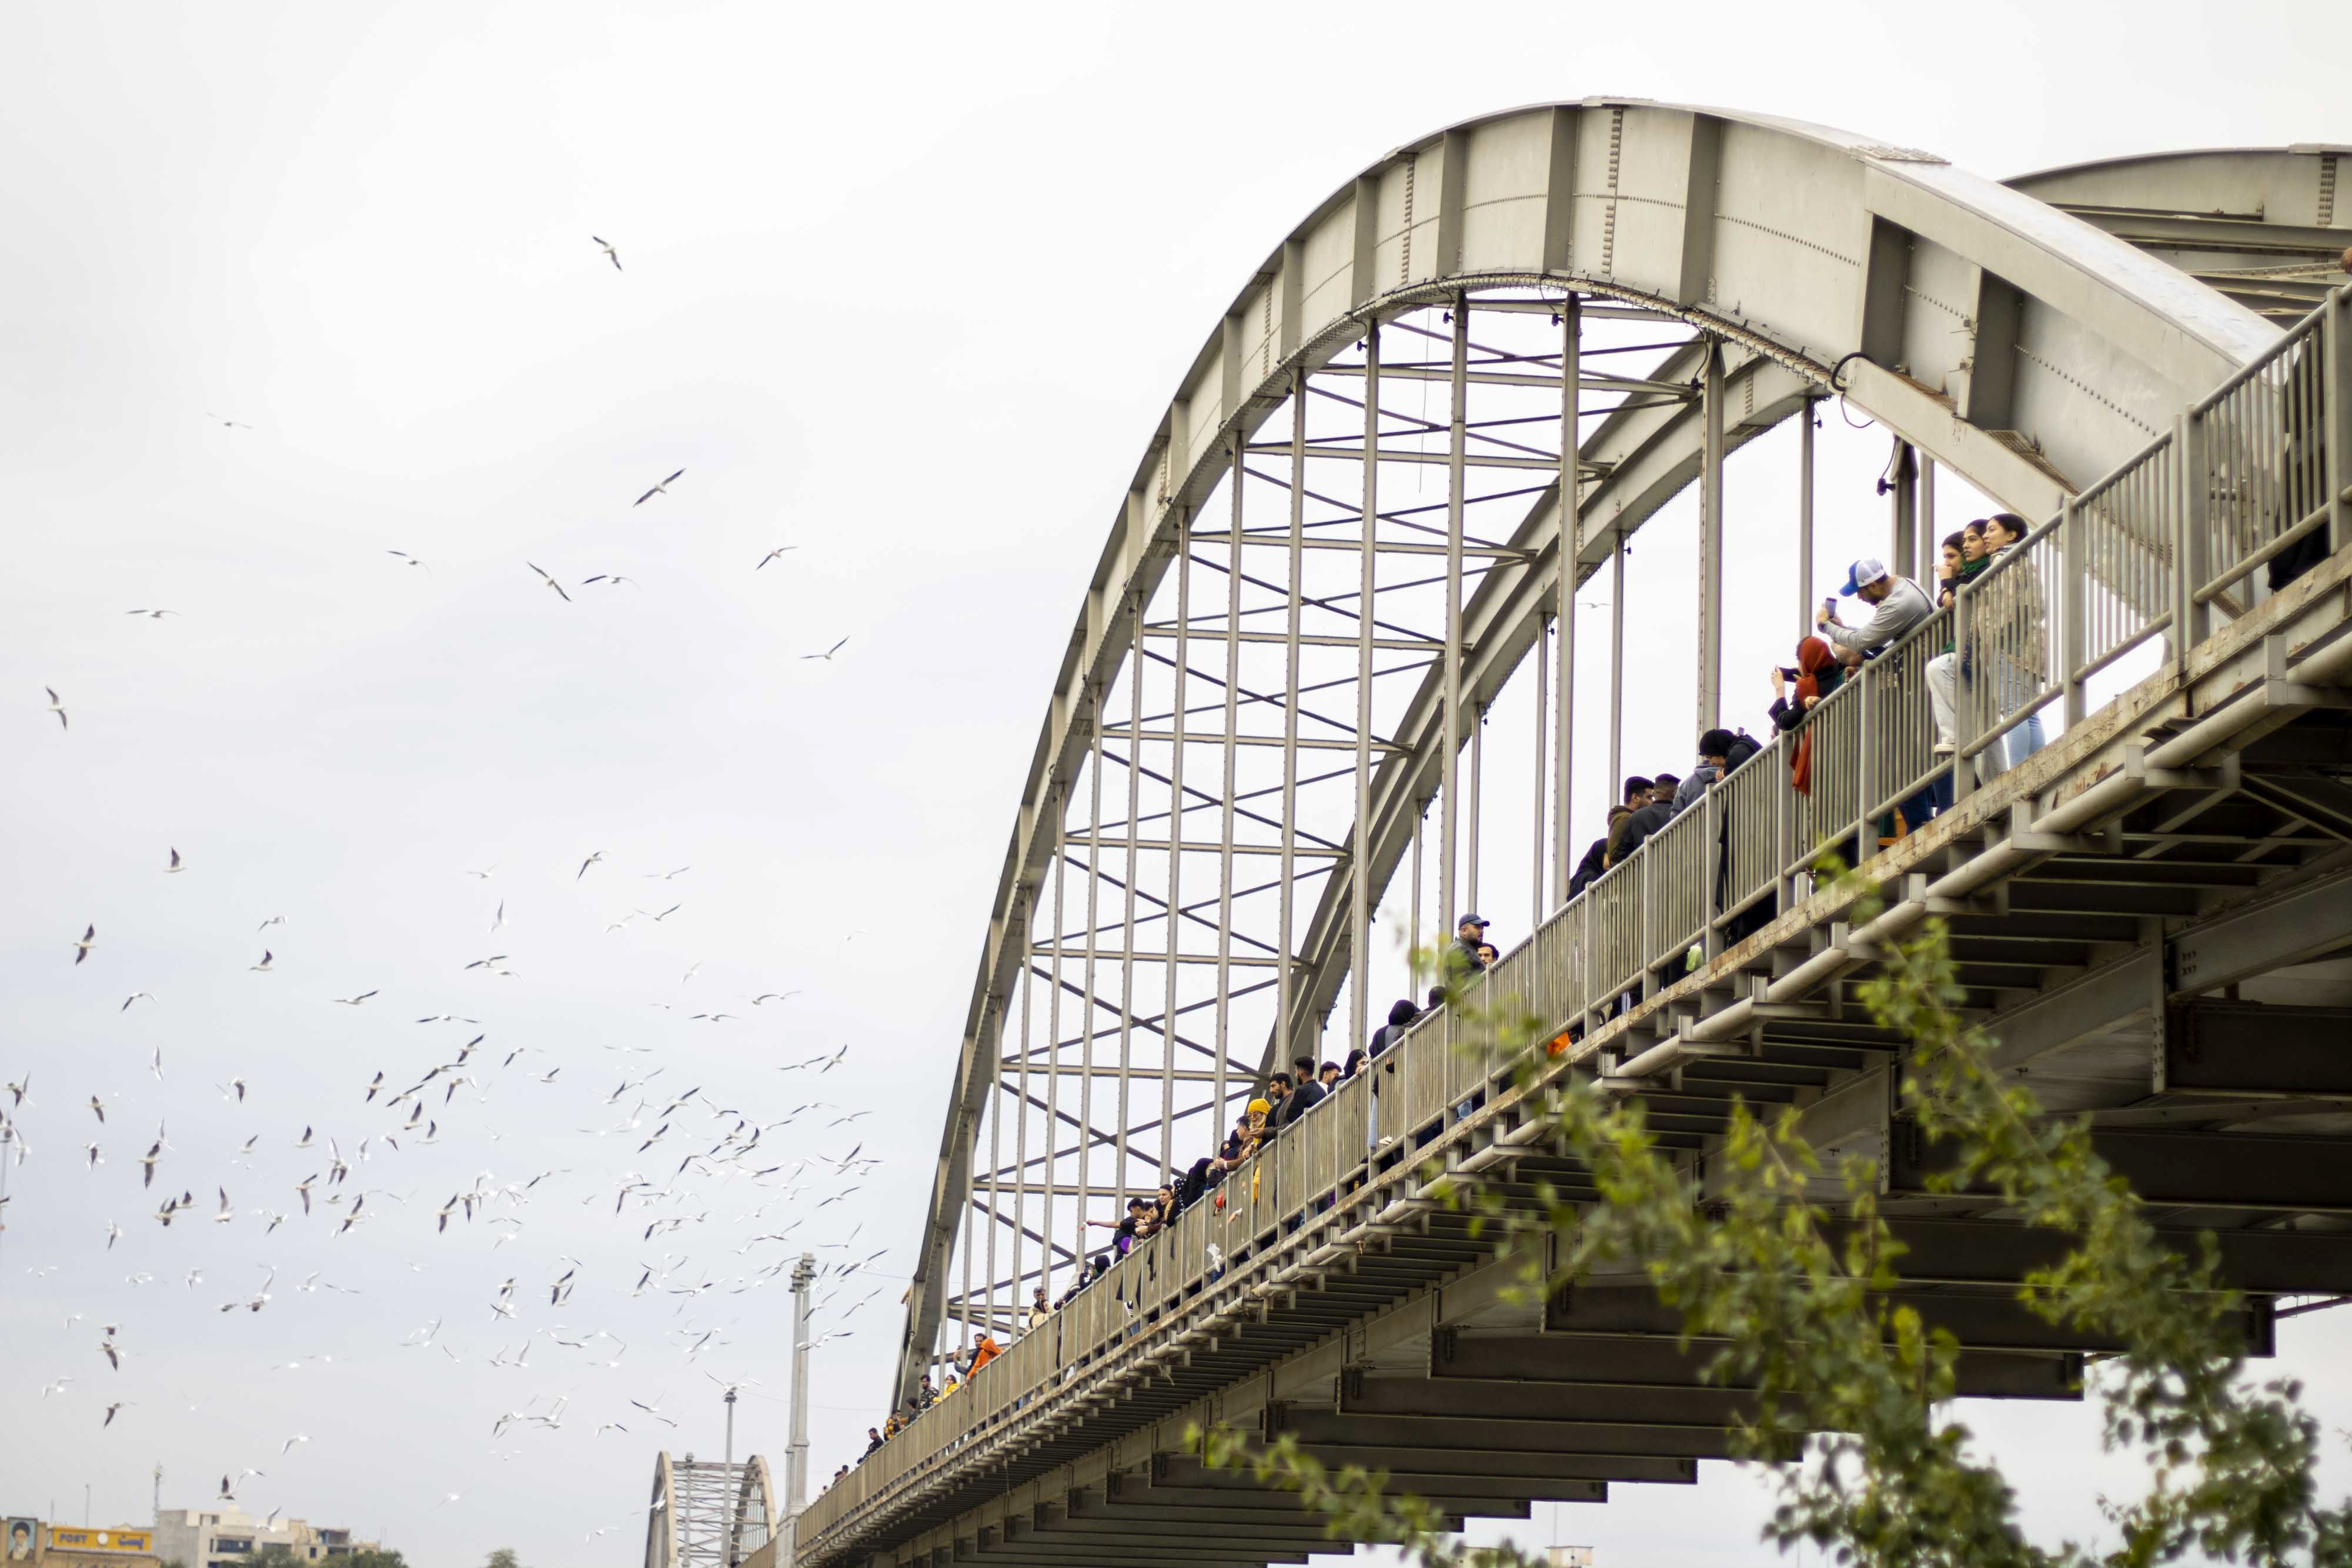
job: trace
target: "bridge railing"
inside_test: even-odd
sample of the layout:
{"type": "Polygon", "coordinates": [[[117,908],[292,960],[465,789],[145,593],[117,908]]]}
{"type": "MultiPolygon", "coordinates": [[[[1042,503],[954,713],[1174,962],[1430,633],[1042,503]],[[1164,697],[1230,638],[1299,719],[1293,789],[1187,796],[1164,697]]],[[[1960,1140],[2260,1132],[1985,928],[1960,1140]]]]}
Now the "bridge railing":
{"type": "Polygon", "coordinates": [[[1760,915],[1792,908],[1824,846],[1866,861],[1906,803],[1947,789],[1957,798],[2003,769],[2012,737],[2037,718],[2074,724],[2128,684],[2162,643],[2177,655],[2204,636],[2213,613],[2243,614],[2265,585],[2248,579],[2315,535],[2332,550],[2352,539],[2352,289],[2341,291],[2123,465],[2085,488],[1929,618],[1616,866],[1337,1092],[1199,1201],[815,1500],[805,1514],[804,1542],[1014,1419],[1030,1404],[1083,1391],[1107,1361],[1181,1321],[1197,1298],[1245,1279],[1255,1263],[1358,1222],[1372,1154],[1430,1140],[1508,1063],[1457,1049],[1486,1034],[1465,1019],[1502,1003],[1533,1015],[1549,1039],[1575,1023],[1598,1024],[1625,994],[1649,995],[1680,977],[1692,947],[1712,958],[1760,915]],[[1953,754],[1937,751],[1932,669],[1948,656],[1955,698],[1953,754]],[[1810,745],[1808,789],[1794,789],[1790,764],[1810,745]]]}

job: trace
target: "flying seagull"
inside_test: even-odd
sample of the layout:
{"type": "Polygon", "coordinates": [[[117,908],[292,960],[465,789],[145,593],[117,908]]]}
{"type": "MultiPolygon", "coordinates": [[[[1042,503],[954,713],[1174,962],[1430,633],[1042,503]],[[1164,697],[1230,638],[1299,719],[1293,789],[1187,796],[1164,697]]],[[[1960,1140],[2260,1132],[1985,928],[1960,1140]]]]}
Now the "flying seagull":
{"type": "Polygon", "coordinates": [[[683,476],[685,470],[681,469],[675,472],[639,497],[632,506],[640,506],[654,496],[667,493],[668,486],[683,476]]]}
{"type": "Polygon", "coordinates": [[[275,953],[266,949],[261,960],[255,965],[248,967],[250,970],[259,972],[272,972],[271,967],[275,953]]]}
{"type": "Polygon", "coordinates": [[[185,868],[180,852],[174,847],[170,849],[170,861],[165,870],[166,873],[177,873],[183,872],[185,868]]]}
{"type": "Polygon", "coordinates": [[[205,411],[205,417],[215,421],[226,428],[243,429],[251,429],[250,424],[205,411]]]}
{"type": "Polygon", "coordinates": [[[127,1011],[133,1003],[140,999],[146,999],[152,1002],[156,999],[152,993],[144,991],[139,991],[127,998],[121,1010],[127,1011]]]}
{"type": "Polygon", "coordinates": [[[545,583],[567,602],[570,602],[569,596],[558,581],[541,569],[537,568],[535,564],[526,561],[532,570],[540,575],[545,583]]]}
{"type": "Polygon", "coordinates": [[[618,586],[625,583],[642,591],[642,585],[632,578],[616,574],[600,574],[583,580],[581,587],[599,582],[605,582],[613,586],[618,586]]]}
{"type": "Polygon", "coordinates": [[[802,660],[822,660],[830,662],[849,639],[845,636],[824,653],[803,655],[802,660]]]}
{"type": "Polygon", "coordinates": [[[89,951],[94,946],[95,934],[94,923],[87,926],[84,937],[76,941],[77,956],[74,961],[78,967],[86,958],[89,951]]]}
{"type": "Polygon", "coordinates": [[[590,867],[603,861],[605,852],[600,850],[593,853],[583,861],[575,877],[575,881],[579,880],[590,867]]]}
{"type": "Polygon", "coordinates": [[[152,619],[161,619],[166,616],[177,616],[180,612],[167,609],[135,609],[125,613],[130,616],[143,616],[152,619]]]}
{"type": "Polygon", "coordinates": [[[784,554],[799,547],[786,546],[772,549],[755,567],[755,570],[763,569],[765,565],[784,554]]]}
{"type": "Polygon", "coordinates": [[[358,1006],[379,993],[374,989],[347,998],[332,998],[333,1001],[341,1005],[358,1006]]]}
{"type": "Polygon", "coordinates": [[[67,713],[57,693],[51,688],[44,687],[50,701],[47,711],[54,713],[59,717],[61,728],[70,729],[67,713]]]}
{"type": "Polygon", "coordinates": [[[388,549],[386,553],[400,559],[406,564],[412,567],[423,567],[425,563],[405,552],[395,549],[388,549]]]}
{"type": "Polygon", "coordinates": [[[592,240],[613,263],[616,270],[623,270],[614,246],[599,237],[592,235],[592,240]]]}

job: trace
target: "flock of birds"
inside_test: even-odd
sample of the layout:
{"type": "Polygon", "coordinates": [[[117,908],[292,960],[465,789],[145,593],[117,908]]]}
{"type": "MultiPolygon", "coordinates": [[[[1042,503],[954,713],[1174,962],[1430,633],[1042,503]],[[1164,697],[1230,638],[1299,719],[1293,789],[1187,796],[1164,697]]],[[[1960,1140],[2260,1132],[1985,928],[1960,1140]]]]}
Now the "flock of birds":
{"type": "MultiPolygon", "coordinates": [[[[534,1349],[565,1383],[514,1403],[470,1379],[452,1384],[453,1397],[478,1399],[490,1442],[588,1423],[572,1412],[585,1373],[666,1385],[625,1389],[594,1423],[594,1436],[679,1424],[664,1407],[667,1378],[698,1372],[723,1388],[740,1388],[698,1364],[732,1343],[712,1301],[759,1290],[782,1276],[803,1249],[822,1258],[814,1310],[822,1321],[845,1321],[887,1289],[876,1273],[888,1249],[858,1251],[859,1224],[836,1239],[814,1240],[819,1226],[879,1162],[858,1140],[841,1155],[814,1153],[818,1143],[854,1140],[866,1114],[811,1096],[774,1115],[769,1092],[677,1084],[668,1062],[631,1063],[656,1047],[602,1040],[616,1069],[579,1163],[504,1178],[486,1167],[425,1189],[443,1198],[411,1204],[436,1167],[423,1150],[510,1135],[482,1106],[511,1078],[522,1093],[573,1093],[593,1060],[557,1060],[553,1045],[496,1042],[480,1016],[428,1009],[414,1019],[430,1043],[412,1064],[352,1071],[347,1102],[279,1113],[265,1065],[214,1083],[231,1116],[285,1116],[238,1139],[183,1149],[163,1113],[180,1092],[157,1043],[148,1063],[160,1105],[152,1136],[129,1133],[124,1093],[83,1082],[51,1099],[53,1082],[98,1071],[89,1053],[54,1050],[0,1086],[0,1237],[68,1176],[96,1183],[125,1210],[106,1221],[101,1256],[129,1263],[141,1310],[104,1309],[85,1364],[43,1380],[39,1398],[68,1406],[97,1386],[89,1418],[104,1432],[136,1431],[136,1419],[139,1360],[173,1346],[175,1314],[259,1318],[278,1303],[278,1263],[251,1263],[262,1277],[201,1294],[207,1268],[166,1234],[276,1237],[283,1227],[316,1227],[329,1242],[443,1247],[478,1237],[490,1254],[513,1245],[516,1263],[485,1300],[434,1299],[435,1315],[383,1352],[464,1364],[470,1358],[443,1331],[464,1318],[502,1337],[478,1365],[529,1374],[534,1349]],[[523,1209],[564,1199],[625,1228],[635,1261],[625,1273],[559,1252],[530,1267],[523,1209]],[[638,1353],[609,1328],[525,1320],[582,1311],[573,1295],[584,1286],[608,1298],[672,1300],[660,1350],[638,1353]],[[53,1177],[33,1162],[60,1145],[77,1156],[53,1177]],[[137,1166],[137,1185],[107,1172],[137,1166]],[[170,1274],[184,1290],[152,1291],[170,1274]]],[[[765,1065],[799,1083],[830,1074],[848,1059],[847,1045],[765,1065]]],[[[92,920],[70,942],[72,968],[93,977],[108,970],[109,949],[92,920]]],[[[272,915],[254,933],[265,945],[249,972],[275,977],[288,921],[272,915]]],[[[580,861],[571,883],[587,896],[616,870],[603,849],[580,861]]],[[[231,1502],[265,1470],[250,1464],[222,1473],[217,1497],[231,1502]]],[[[382,987],[320,999],[352,1009],[394,1006],[382,987]]],[[[604,929],[667,922],[684,904],[630,910],[604,929]]],[[[504,951],[463,964],[461,974],[513,979],[504,951]]],[[[165,1005],[142,988],[105,1007],[113,1017],[165,1005]]],[[[310,1270],[295,1292],[359,1295],[310,1270]]],[[[160,873],[204,879],[173,845],[160,873]]],[[[746,1017],[711,1005],[684,1021],[731,1024],[746,1017]]],[[[69,736],[72,717],[58,691],[46,687],[48,711],[69,736]]],[[[669,495],[683,467],[643,491],[633,507],[669,495]]],[[[336,1362],[323,1354],[269,1364],[287,1373],[336,1362]]],[[[797,990],[767,990],[745,998],[751,1009],[788,1001],[797,990]]],[[[684,865],[635,874],[668,885],[693,871],[684,865]]],[[[526,561],[545,587],[570,603],[564,582],[526,561]]],[[[299,1431],[281,1441],[275,1460],[313,1442],[299,1431]]],[[[572,586],[641,584],[606,572],[572,586]]],[[[508,899],[499,899],[488,932],[508,928],[508,899]]],[[[25,1272],[44,1279],[68,1265],[36,1261],[25,1272]]],[[[797,548],[783,544],[755,563],[761,571],[797,548]]],[[[811,1348],[848,1335],[845,1326],[814,1334],[811,1348]]],[[[845,639],[802,658],[831,662],[845,639]]],[[[273,1331],[258,1329],[254,1343],[285,1350],[273,1331]]],[[[29,1372],[30,1347],[16,1346],[9,1360],[29,1372]]],[[[126,613],[160,620],[178,611],[145,607],[126,613]]],[[[415,555],[393,549],[389,556],[429,572],[415,555]]],[[[620,270],[615,246],[598,237],[599,251],[620,270]]],[[[68,1334],[91,1315],[74,1311],[63,1322],[68,1334]]],[[[497,866],[462,873],[488,882],[497,866]]]]}

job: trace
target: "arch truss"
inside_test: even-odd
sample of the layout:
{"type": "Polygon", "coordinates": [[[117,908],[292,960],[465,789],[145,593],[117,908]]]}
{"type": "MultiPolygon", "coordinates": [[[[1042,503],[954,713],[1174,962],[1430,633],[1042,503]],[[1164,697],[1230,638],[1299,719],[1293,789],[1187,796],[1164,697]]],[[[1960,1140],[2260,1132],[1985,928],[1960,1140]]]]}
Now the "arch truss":
{"type": "Polygon", "coordinates": [[[646,1568],[736,1568],[764,1548],[777,1532],[778,1518],[767,1462],[756,1455],[742,1462],[697,1461],[690,1454],[675,1461],[666,1450],[657,1457],[648,1511],[646,1568]]]}
{"type": "MultiPolygon", "coordinates": [[[[1698,670],[1689,717],[1707,728],[1721,708],[1725,456],[1836,389],[1895,433],[1893,562],[1924,561],[1915,477],[1937,461],[2018,511],[2039,517],[2133,453],[2276,334],[2258,314],[2088,222],[1921,153],[1785,120],[1595,99],[1475,120],[1400,151],[1329,197],[1259,268],[1205,343],[1136,469],[1063,664],[1008,854],[967,1025],[907,1322],[900,1388],[984,1329],[1004,1338],[1033,1295],[1108,1245],[1119,1208],[1212,1150],[1267,1069],[1298,1055],[1335,1059],[1365,1038],[1407,976],[1386,926],[1422,943],[1473,908],[1529,929],[1567,897],[1574,759],[1578,595],[1560,587],[1612,572],[1609,691],[1623,692],[1625,542],[1674,496],[1696,485],[1699,503],[1698,670]],[[1504,702],[1524,711],[1512,781],[1487,766],[1487,722],[1504,702]]],[[[1801,420],[1801,485],[1784,509],[1801,575],[1810,553],[1811,418],[1801,420]]],[[[2068,172],[2064,193],[2116,204],[2117,186],[2068,172]]],[[[1615,699],[1597,740],[1619,775],[1615,699]]]]}

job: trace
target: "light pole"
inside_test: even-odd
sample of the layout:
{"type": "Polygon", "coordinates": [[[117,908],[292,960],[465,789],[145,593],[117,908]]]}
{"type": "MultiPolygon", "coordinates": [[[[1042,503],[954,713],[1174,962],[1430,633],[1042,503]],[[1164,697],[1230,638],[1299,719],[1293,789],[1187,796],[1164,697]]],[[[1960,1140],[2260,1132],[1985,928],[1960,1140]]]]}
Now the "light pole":
{"type": "Polygon", "coordinates": [[[789,1437],[786,1468],[786,1493],[782,1535],[778,1561],[781,1568],[793,1568],[797,1545],[797,1519],[805,1502],[806,1480],[810,1290],[815,1273],[814,1252],[803,1252],[796,1264],[792,1277],[793,1310],[792,1377],[789,1437]]]}

